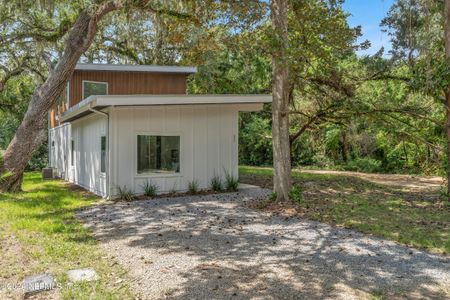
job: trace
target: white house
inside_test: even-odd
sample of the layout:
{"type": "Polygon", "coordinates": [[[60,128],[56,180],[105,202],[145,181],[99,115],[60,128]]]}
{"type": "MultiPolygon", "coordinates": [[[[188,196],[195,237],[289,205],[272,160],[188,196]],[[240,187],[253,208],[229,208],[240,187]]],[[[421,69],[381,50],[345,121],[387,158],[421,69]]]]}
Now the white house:
{"type": "Polygon", "coordinates": [[[56,169],[58,176],[104,197],[114,198],[117,194],[117,187],[126,187],[136,194],[143,194],[142,186],[147,181],[157,184],[160,192],[185,191],[190,181],[197,181],[200,189],[208,189],[213,176],[218,175],[223,177],[225,172],[238,176],[238,118],[241,111],[257,111],[262,109],[263,104],[271,102],[271,95],[186,95],[186,79],[189,74],[196,72],[195,68],[185,67],[79,64],[67,86],[66,92],[50,112],[49,125],[49,138],[50,166],[56,169]]]}

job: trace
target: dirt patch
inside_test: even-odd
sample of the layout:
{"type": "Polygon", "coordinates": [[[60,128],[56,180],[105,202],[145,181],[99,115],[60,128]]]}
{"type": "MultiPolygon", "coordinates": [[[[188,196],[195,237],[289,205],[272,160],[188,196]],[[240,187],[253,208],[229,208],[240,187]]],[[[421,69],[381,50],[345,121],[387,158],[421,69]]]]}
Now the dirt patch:
{"type": "Polygon", "coordinates": [[[444,183],[443,177],[431,176],[401,175],[399,174],[375,174],[355,172],[344,171],[322,170],[297,170],[298,171],[309,174],[336,175],[349,176],[365,180],[372,183],[385,185],[395,187],[401,187],[406,189],[410,191],[417,191],[430,190],[435,191],[441,187],[444,183]]]}
{"type": "MultiPolygon", "coordinates": [[[[32,269],[36,266],[36,263],[25,255],[17,238],[11,235],[0,237],[0,251],[2,258],[0,261],[0,299],[23,299],[24,295],[21,285],[24,277],[27,272],[27,270],[32,269]]],[[[57,290],[53,290],[29,296],[27,299],[59,299],[59,294],[57,290]]]]}

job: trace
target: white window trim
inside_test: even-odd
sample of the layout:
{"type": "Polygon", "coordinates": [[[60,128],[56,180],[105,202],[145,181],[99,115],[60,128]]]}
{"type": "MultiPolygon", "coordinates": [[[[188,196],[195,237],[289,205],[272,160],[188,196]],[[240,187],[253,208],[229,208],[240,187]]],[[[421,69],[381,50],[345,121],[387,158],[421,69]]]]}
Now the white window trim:
{"type": "Polygon", "coordinates": [[[82,99],[85,99],[86,98],[84,94],[84,83],[91,83],[102,84],[106,84],[106,95],[110,94],[109,93],[109,87],[108,82],[95,81],[87,80],[82,80],[82,99]]]}
{"type": "Polygon", "coordinates": [[[143,131],[145,132],[136,132],[134,136],[133,150],[134,154],[134,172],[136,178],[155,178],[178,177],[183,177],[183,148],[183,136],[181,132],[149,132],[143,131]],[[139,173],[138,172],[137,142],[137,140],[139,135],[154,136],[180,136],[180,146],[179,161],[180,167],[179,165],[180,170],[179,172],[169,173],[157,173],[153,172],[139,173]]]}

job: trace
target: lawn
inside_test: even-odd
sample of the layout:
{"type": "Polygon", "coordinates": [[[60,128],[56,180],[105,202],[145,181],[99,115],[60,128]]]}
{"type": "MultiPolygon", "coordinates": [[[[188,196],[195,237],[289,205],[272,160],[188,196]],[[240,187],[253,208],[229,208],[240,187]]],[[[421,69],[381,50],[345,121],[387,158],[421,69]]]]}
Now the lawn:
{"type": "MultiPolygon", "coordinates": [[[[54,275],[61,288],[44,294],[45,298],[84,299],[127,299],[134,298],[126,282],[126,272],[97,247],[96,242],[88,231],[84,229],[74,216],[76,210],[91,205],[96,201],[101,201],[97,197],[75,190],[68,185],[61,181],[42,181],[40,173],[26,173],[24,179],[23,192],[16,194],[0,193],[0,248],[2,252],[0,259],[0,284],[20,284],[25,276],[48,272],[54,275]],[[71,269],[76,269],[90,267],[95,269],[99,275],[99,280],[93,282],[69,285],[66,272],[71,269]]],[[[21,291],[0,289],[0,298],[17,298],[21,291]]]]}
{"type": "MultiPolygon", "coordinates": [[[[273,210],[292,215],[296,215],[334,225],[353,229],[404,244],[413,247],[422,248],[435,253],[450,253],[450,205],[441,199],[438,189],[415,190],[401,186],[378,184],[353,176],[325,174],[309,174],[294,170],[292,174],[294,184],[302,189],[303,199],[299,202],[283,204],[274,203],[268,200],[257,208],[273,210]]],[[[241,166],[240,171],[240,181],[245,183],[254,184],[270,188],[272,184],[272,169],[241,166]]]]}

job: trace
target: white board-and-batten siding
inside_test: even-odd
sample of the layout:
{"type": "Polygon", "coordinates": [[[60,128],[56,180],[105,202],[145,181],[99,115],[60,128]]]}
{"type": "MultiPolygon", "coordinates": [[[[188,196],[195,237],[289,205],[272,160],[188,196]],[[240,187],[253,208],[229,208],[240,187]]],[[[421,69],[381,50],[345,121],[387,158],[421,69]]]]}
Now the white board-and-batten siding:
{"type": "Polygon", "coordinates": [[[224,178],[224,173],[228,172],[234,176],[238,176],[238,107],[231,105],[177,105],[169,106],[115,107],[110,110],[111,134],[111,188],[111,194],[116,195],[118,186],[130,189],[136,194],[143,194],[142,186],[148,181],[157,185],[160,193],[172,191],[186,191],[190,181],[197,181],[200,189],[209,188],[211,179],[215,174],[224,178]],[[180,172],[171,174],[152,173],[142,174],[137,173],[137,135],[159,135],[164,136],[171,135],[180,136],[180,172]]]}
{"type": "Polygon", "coordinates": [[[200,189],[208,189],[212,178],[217,175],[224,180],[226,172],[238,177],[238,116],[240,110],[256,110],[260,107],[253,105],[212,105],[135,106],[129,107],[113,107],[103,110],[109,114],[109,129],[107,116],[94,113],[71,122],[51,129],[49,136],[54,145],[50,147],[50,165],[56,168],[60,177],[83,187],[100,196],[114,198],[118,193],[118,187],[125,187],[135,194],[143,194],[143,186],[147,181],[157,185],[159,193],[175,191],[187,191],[189,182],[196,181],[200,189]],[[180,173],[157,173],[137,174],[137,135],[171,135],[180,136],[180,173]],[[106,173],[101,173],[101,137],[107,135],[106,173]],[[74,166],[71,165],[71,140],[74,140],[74,166]]]}
{"type": "Polygon", "coordinates": [[[107,196],[107,190],[106,173],[102,173],[100,169],[101,155],[101,137],[106,135],[107,118],[97,115],[91,115],[75,121],[71,123],[67,123],[57,127],[50,129],[50,166],[56,168],[58,177],[81,186],[98,195],[105,197],[107,196]],[[72,152],[71,144],[72,139],[74,142],[74,151],[72,152]],[[72,154],[73,152],[74,156],[72,166],[72,154]]]}

